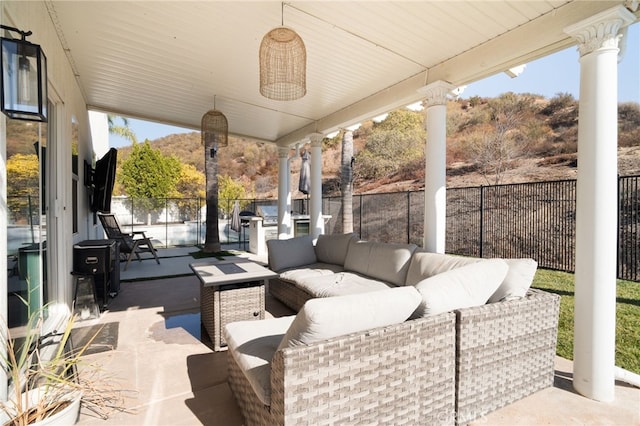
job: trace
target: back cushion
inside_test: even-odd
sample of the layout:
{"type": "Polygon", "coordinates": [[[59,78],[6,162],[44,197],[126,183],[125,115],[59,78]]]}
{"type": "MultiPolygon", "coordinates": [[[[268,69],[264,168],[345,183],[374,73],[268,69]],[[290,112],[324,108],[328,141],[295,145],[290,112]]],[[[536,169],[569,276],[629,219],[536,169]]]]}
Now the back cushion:
{"type": "Polygon", "coordinates": [[[311,344],[315,342],[353,333],[404,322],[413,313],[420,303],[422,297],[414,287],[399,287],[379,291],[343,296],[309,299],[296,316],[277,349],[311,344]]]}
{"type": "Polygon", "coordinates": [[[500,286],[489,299],[489,303],[493,303],[501,301],[521,298],[525,296],[534,278],[537,268],[537,263],[534,259],[525,258],[521,259],[504,259],[509,267],[508,273],[500,286]]]}
{"type": "Polygon", "coordinates": [[[483,259],[477,258],[456,256],[437,253],[421,252],[417,252],[413,254],[406,278],[406,285],[414,285],[424,279],[450,270],[481,261],[483,259]]]}
{"type": "Polygon", "coordinates": [[[404,286],[412,255],[418,246],[411,244],[397,244],[374,242],[358,241],[352,240],[349,246],[344,266],[346,270],[356,272],[369,277],[391,283],[400,286],[404,286]]]}
{"type": "Polygon", "coordinates": [[[290,268],[312,264],[317,262],[312,237],[308,235],[284,240],[267,240],[268,256],[268,261],[270,269],[277,272],[290,268]]]}
{"type": "Polygon", "coordinates": [[[355,238],[355,233],[349,233],[346,234],[319,235],[315,248],[315,251],[318,262],[340,265],[343,267],[350,241],[355,238]]]}
{"type": "Polygon", "coordinates": [[[422,296],[422,302],[412,317],[428,316],[459,309],[483,305],[500,285],[507,274],[508,267],[505,261],[501,259],[484,260],[435,275],[418,282],[415,286],[422,296]]]}

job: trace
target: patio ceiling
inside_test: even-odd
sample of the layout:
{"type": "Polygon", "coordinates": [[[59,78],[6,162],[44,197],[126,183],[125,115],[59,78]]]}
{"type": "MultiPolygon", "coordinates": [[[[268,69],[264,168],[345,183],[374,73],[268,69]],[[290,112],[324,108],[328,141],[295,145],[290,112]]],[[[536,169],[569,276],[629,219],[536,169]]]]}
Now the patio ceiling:
{"type": "Polygon", "coordinates": [[[46,1],[47,7],[73,67],[89,108],[116,114],[198,129],[203,114],[214,106],[228,118],[230,134],[287,145],[300,141],[313,132],[327,133],[424,98],[416,90],[439,79],[463,85],[576,44],[563,32],[563,28],[625,1],[535,1],[428,1],[422,2],[372,1],[296,1],[284,3],[269,1],[247,2],[180,2],[46,1]],[[286,102],[268,100],[259,94],[258,50],[263,35],[282,22],[302,36],[307,48],[307,95],[299,100],[286,102]]]}

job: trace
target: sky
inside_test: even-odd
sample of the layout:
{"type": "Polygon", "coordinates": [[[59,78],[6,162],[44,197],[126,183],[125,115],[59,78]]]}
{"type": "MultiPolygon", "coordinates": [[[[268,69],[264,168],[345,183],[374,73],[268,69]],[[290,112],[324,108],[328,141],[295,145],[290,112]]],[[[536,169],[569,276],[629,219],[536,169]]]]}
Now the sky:
{"type": "MultiPolygon", "coordinates": [[[[559,93],[568,93],[579,99],[579,77],[580,69],[577,48],[575,46],[526,64],[524,71],[517,78],[511,78],[503,72],[468,85],[460,95],[463,99],[474,96],[487,97],[495,97],[506,92],[538,94],[550,99],[559,93]]],[[[619,64],[619,102],[635,102],[640,103],[640,23],[636,23],[628,28],[626,47],[622,60],[619,64]]],[[[172,134],[192,132],[196,130],[172,126],[134,119],[129,119],[129,126],[139,141],[152,140],[172,134]]],[[[124,146],[131,145],[129,141],[114,135],[109,135],[110,147],[118,148],[124,146]]]]}

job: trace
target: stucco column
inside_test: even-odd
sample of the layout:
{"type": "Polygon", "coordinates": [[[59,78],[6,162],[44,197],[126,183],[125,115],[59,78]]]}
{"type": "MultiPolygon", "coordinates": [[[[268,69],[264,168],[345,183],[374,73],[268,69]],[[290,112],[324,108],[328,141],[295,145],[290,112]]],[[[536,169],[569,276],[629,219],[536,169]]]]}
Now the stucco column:
{"type": "Polygon", "coordinates": [[[324,234],[324,223],[322,215],[322,147],[323,134],[315,133],[309,136],[311,143],[311,157],[310,170],[311,174],[310,179],[311,184],[310,191],[310,204],[309,208],[310,220],[310,234],[315,241],[319,235],[324,234]]]}
{"type": "Polygon", "coordinates": [[[279,147],[278,150],[279,163],[278,186],[278,239],[286,239],[290,237],[291,233],[291,222],[290,203],[291,197],[289,160],[288,156],[290,151],[289,147],[279,147]]]}
{"type": "Polygon", "coordinates": [[[585,396],[595,400],[606,402],[614,400],[615,378],[616,271],[617,235],[617,70],[619,30],[635,20],[635,16],[623,7],[617,6],[566,28],[565,32],[577,40],[580,57],[580,78],[576,223],[575,294],[574,333],[574,368],[573,385],[575,390],[585,396]]]}
{"type": "Polygon", "coordinates": [[[425,119],[425,125],[427,132],[425,151],[425,198],[423,247],[430,252],[445,253],[446,211],[446,103],[450,92],[456,87],[444,81],[437,81],[424,87],[418,91],[426,97],[424,102],[426,106],[425,119]]]}

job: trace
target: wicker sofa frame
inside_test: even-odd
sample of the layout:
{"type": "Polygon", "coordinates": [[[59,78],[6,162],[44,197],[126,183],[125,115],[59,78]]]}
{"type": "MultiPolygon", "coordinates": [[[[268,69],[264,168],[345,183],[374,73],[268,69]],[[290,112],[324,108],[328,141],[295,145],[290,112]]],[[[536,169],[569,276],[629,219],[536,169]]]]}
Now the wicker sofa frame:
{"type": "Polygon", "coordinates": [[[269,279],[269,293],[284,304],[296,312],[297,312],[304,306],[305,302],[315,297],[304,290],[288,282],[277,277],[269,279]]]}
{"type": "Polygon", "coordinates": [[[312,345],[283,349],[276,352],[271,363],[271,404],[267,407],[259,400],[230,352],[229,357],[229,383],[247,423],[251,425],[328,424],[454,424],[455,364],[455,314],[445,313],[436,316],[407,321],[403,323],[330,339],[312,345]]]}
{"type": "Polygon", "coordinates": [[[531,288],[523,299],[494,303],[455,311],[456,315],[456,424],[466,424],[493,411],[553,385],[560,296],[531,288]]]}
{"type": "MultiPolygon", "coordinates": [[[[559,313],[559,296],[531,288],[523,299],[487,304],[455,311],[456,319],[456,389],[455,400],[456,424],[466,424],[502,407],[553,385],[556,341],[559,313]]],[[[276,278],[269,281],[269,290],[272,295],[294,310],[298,310],[313,296],[288,282],[276,278]]]]}

